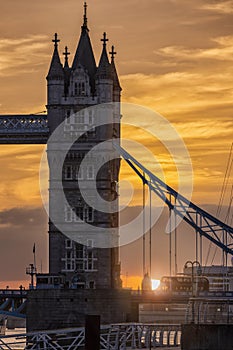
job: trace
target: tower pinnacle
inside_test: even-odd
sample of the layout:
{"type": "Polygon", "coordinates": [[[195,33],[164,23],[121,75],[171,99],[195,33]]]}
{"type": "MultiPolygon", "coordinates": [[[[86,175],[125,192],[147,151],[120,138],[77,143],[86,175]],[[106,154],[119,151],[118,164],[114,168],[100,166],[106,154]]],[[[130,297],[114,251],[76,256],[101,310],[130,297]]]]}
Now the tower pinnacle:
{"type": "Polygon", "coordinates": [[[87,6],[88,8],[87,2],[84,2],[84,9],[83,24],[82,29],[84,30],[88,30],[88,24],[87,26],[88,21],[87,16],[87,6]]]}
{"type": "Polygon", "coordinates": [[[54,35],[54,39],[51,41],[54,42],[54,47],[57,48],[58,47],[58,43],[61,41],[58,39],[58,35],[56,32],[54,35]]]}
{"type": "Polygon", "coordinates": [[[113,63],[116,54],[118,53],[116,51],[115,53],[115,48],[113,45],[112,48],[110,52],[109,53],[111,56],[111,60],[113,63]]]}
{"type": "Polygon", "coordinates": [[[105,31],[103,34],[103,39],[100,40],[103,42],[103,47],[105,48],[107,43],[109,40],[108,38],[107,40],[107,35],[105,31]]]}
{"type": "Polygon", "coordinates": [[[64,74],[62,65],[60,59],[58,49],[58,43],[61,41],[58,39],[58,35],[56,32],[52,41],[54,44],[54,51],[51,62],[49,72],[47,78],[48,80],[55,79],[61,80],[64,78],[64,74]]]}
{"type": "Polygon", "coordinates": [[[65,67],[69,67],[68,61],[68,57],[70,54],[69,50],[68,52],[68,48],[66,45],[65,50],[66,51],[62,54],[65,56],[65,67]]]}

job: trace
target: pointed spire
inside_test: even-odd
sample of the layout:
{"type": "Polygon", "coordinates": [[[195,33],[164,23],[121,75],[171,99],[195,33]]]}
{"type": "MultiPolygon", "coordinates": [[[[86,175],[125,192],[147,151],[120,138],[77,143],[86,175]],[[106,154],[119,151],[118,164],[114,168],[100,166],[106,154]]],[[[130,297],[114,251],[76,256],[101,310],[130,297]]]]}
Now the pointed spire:
{"type": "Polygon", "coordinates": [[[87,26],[87,4],[85,1],[84,6],[84,20],[82,28],[81,35],[75,55],[74,60],[72,66],[72,70],[74,70],[80,65],[85,69],[87,70],[90,80],[92,92],[93,94],[95,89],[94,84],[94,79],[96,72],[96,64],[89,34],[89,30],[87,26]]]}
{"type": "Polygon", "coordinates": [[[113,45],[112,48],[110,52],[109,53],[111,56],[111,62],[114,62],[115,55],[118,53],[114,51],[115,49],[115,48],[113,45]]]}
{"type": "Polygon", "coordinates": [[[48,79],[62,79],[64,78],[64,74],[62,65],[60,59],[58,51],[58,44],[60,41],[58,38],[58,36],[56,32],[52,41],[54,44],[54,51],[49,71],[47,78],[48,79]]]}
{"type": "Polygon", "coordinates": [[[57,49],[58,47],[58,43],[61,41],[58,39],[58,35],[56,32],[54,35],[54,39],[51,41],[54,42],[54,48],[57,49]]]}
{"type": "Polygon", "coordinates": [[[84,14],[83,19],[84,17],[83,23],[82,30],[86,30],[89,31],[87,23],[88,23],[87,16],[87,8],[88,6],[86,2],[84,2],[84,14]]]}
{"type": "Polygon", "coordinates": [[[117,72],[115,64],[115,56],[117,53],[114,46],[112,46],[112,50],[108,53],[111,55],[111,69],[112,73],[113,83],[114,88],[119,89],[121,91],[122,89],[120,85],[120,83],[117,72]]]}
{"type": "Polygon", "coordinates": [[[68,47],[66,45],[64,53],[63,51],[63,54],[65,58],[64,71],[64,94],[66,98],[69,92],[70,79],[71,69],[69,67],[68,56],[69,58],[70,52],[68,51],[68,47]]]}
{"type": "Polygon", "coordinates": [[[105,31],[103,34],[103,39],[100,40],[103,42],[103,47],[106,48],[106,45],[109,40],[108,38],[107,40],[107,35],[105,31]]]}
{"type": "Polygon", "coordinates": [[[69,50],[68,52],[68,48],[66,45],[65,50],[65,52],[63,54],[65,58],[65,61],[64,68],[69,68],[68,57],[70,54],[69,50]]]}
{"type": "Polygon", "coordinates": [[[100,59],[99,65],[97,71],[96,77],[106,79],[111,79],[111,69],[109,61],[108,56],[106,49],[106,46],[108,41],[107,36],[105,31],[103,34],[103,39],[100,40],[103,42],[103,48],[102,53],[100,59]]]}

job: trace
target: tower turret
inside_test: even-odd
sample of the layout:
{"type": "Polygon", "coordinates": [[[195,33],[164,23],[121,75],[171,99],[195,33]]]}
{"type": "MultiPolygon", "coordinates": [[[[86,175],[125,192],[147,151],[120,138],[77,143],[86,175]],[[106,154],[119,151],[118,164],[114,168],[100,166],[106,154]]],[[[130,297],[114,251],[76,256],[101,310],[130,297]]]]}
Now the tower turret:
{"type": "Polygon", "coordinates": [[[111,55],[111,70],[113,82],[113,102],[120,102],[121,96],[121,94],[122,88],[121,88],[118,76],[115,64],[115,56],[117,53],[115,50],[114,46],[112,46],[112,50],[108,53],[111,55]]]}
{"type": "Polygon", "coordinates": [[[60,41],[58,38],[58,36],[56,32],[54,37],[55,38],[51,41],[54,42],[54,51],[51,62],[49,71],[46,80],[47,78],[48,86],[48,105],[55,105],[61,103],[61,98],[63,97],[64,93],[64,72],[60,59],[58,49],[58,44],[60,41]]]}
{"type": "Polygon", "coordinates": [[[65,82],[64,75],[64,70],[61,63],[58,50],[58,44],[60,41],[57,34],[56,32],[53,40],[54,44],[54,51],[48,75],[47,76],[48,97],[47,98],[48,122],[50,133],[52,133],[61,122],[63,117],[61,108],[60,108],[64,94],[64,86],[65,82]]]}
{"type": "Polygon", "coordinates": [[[106,47],[108,41],[106,33],[104,31],[103,37],[104,38],[100,40],[103,42],[103,48],[98,68],[96,74],[96,90],[98,98],[98,103],[105,103],[112,102],[113,92],[113,81],[111,67],[110,63],[109,62],[106,47]]]}
{"type": "Polygon", "coordinates": [[[68,52],[68,47],[66,45],[65,49],[65,52],[63,54],[65,58],[64,67],[64,95],[66,98],[69,92],[69,90],[70,80],[71,70],[69,66],[68,58],[70,54],[69,50],[68,52]]]}

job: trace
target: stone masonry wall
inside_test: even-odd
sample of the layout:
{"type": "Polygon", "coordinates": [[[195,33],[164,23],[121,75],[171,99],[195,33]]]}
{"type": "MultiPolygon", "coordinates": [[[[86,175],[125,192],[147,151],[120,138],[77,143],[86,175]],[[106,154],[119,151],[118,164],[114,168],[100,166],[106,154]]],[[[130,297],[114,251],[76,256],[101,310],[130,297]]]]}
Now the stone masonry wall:
{"type": "Polygon", "coordinates": [[[85,322],[85,315],[92,314],[101,316],[101,324],[121,323],[126,322],[127,318],[130,313],[130,294],[128,291],[118,290],[109,290],[63,289],[54,289],[52,290],[33,290],[28,293],[27,308],[27,331],[48,330],[84,326],[85,322]]]}

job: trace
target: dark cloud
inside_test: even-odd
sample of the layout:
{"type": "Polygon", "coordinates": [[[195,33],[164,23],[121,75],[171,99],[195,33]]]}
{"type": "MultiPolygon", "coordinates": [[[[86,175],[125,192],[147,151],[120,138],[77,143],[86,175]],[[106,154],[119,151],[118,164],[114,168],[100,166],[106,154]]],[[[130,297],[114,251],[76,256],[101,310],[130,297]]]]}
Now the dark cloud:
{"type": "MultiPolygon", "coordinates": [[[[25,272],[26,266],[33,261],[33,256],[32,252],[33,244],[36,243],[36,253],[38,269],[40,270],[41,259],[43,262],[43,268],[45,272],[48,265],[48,258],[47,253],[48,249],[47,216],[44,210],[40,208],[14,208],[12,209],[0,212],[0,254],[1,258],[0,271],[1,281],[8,281],[12,280],[19,281],[26,279],[25,272]]],[[[165,209],[159,220],[152,229],[152,254],[153,278],[159,277],[169,272],[169,256],[168,252],[169,236],[165,233],[165,229],[168,218],[168,213],[165,209]]],[[[142,268],[142,238],[121,248],[122,274],[128,273],[130,275],[140,275],[142,268]]],[[[195,253],[194,249],[195,243],[195,233],[187,224],[183,223],[178,227],[178,265],[180,272],[186,260],[195,259],[195,253]]],[[[122,223],[130,222],[134,218],[140,213],[142,207],[130,207],[121,214],[122,223]]],[[[214,214],[216,213],[216,206],[204,205],[202,208],[214,214]]],[[[204,241],[204,250],[207,251],[209,245],[208,241],[204,241]]],[[[224,218],[227,211],[225,206],[222,211],[222,218],[224,218]]],[[[212,247],[209,262],[210,264],[214,251],[214,247],[212,247]]],[[[220,254],[217,254],[214,264],[219,261],[220,254]]],[[[147,256],[148,258],[148,234],[147,236],[147,256]]],[[[149,263],[147,258],[147,267],[149,263]]]]}
{"type": "Polygon", "coordinates": [[[26,279],[25,270],[28,265],[33,262],[32,248],[34,243],[36,244],[36,252],[38,267],[40,267],[42,259],[44,269],[47,269],[47,246],[48,242],[47,225],[48,220],[45,211],[41,208],[13,208],[11,209],[0,212],[0,254],[1,258],[0,271],[0,281],[4,280],[8,281],[13,280],[18,281],[26,279]]]}

